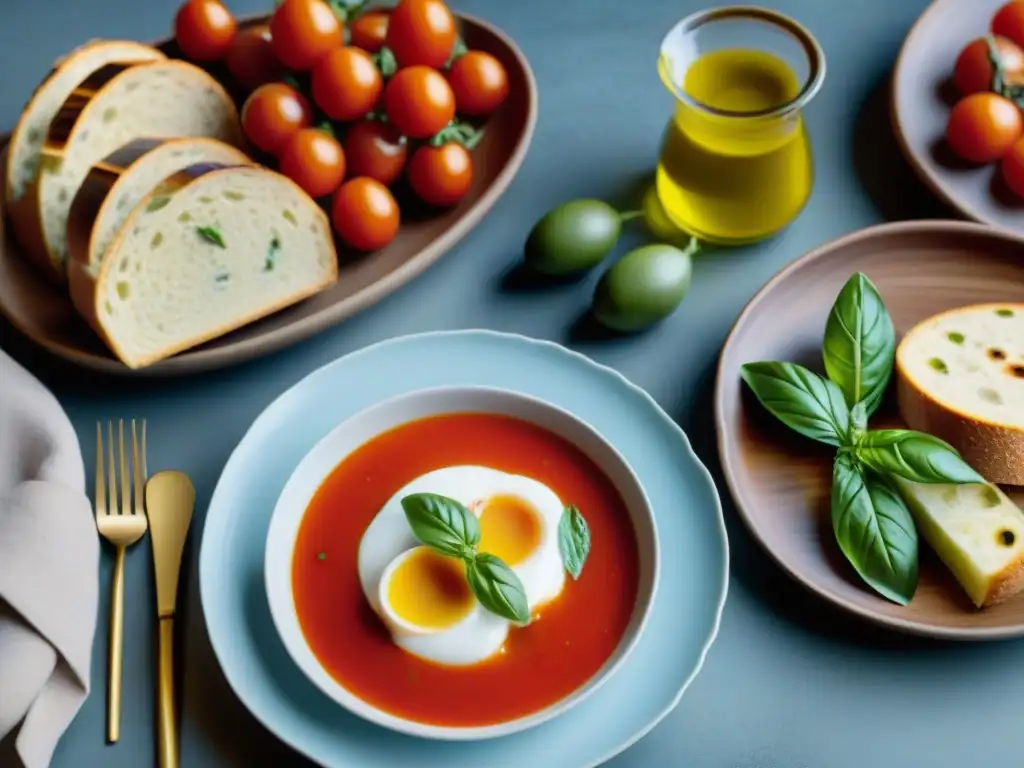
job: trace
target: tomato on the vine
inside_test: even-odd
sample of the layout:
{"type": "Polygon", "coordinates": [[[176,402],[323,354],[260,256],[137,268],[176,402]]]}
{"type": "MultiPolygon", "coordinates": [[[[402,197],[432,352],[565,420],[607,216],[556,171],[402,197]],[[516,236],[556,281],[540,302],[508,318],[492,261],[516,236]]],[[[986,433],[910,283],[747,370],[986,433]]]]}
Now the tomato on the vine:
{"type": "Polygon", "coordinates": [[[398,205],[388,188],[376,180],[364,177],[357,177],[345,182],[335,193],[331,208],[331,220],[336,233],[347,246],[362,251],[374,251],[384,247],[393,240],[398,231],[400,220],[400,214],[398,205]]]}
{"type": "MultiPolygon", "coordinates": [[[[990,58],[989,42],[984,38],[979,38],[966,45],[956,60],[954,68],[954,84],[960,94],[964,96],[979,92],[990,91],[995,71],[990,58]]],[[[993,39],[1003,71],[1007,74],[1024,73],[1024,50],[1007,38],[997,36],[993,39]]]]}
{"type": "Polygon", "coordinates": [[[342,45],[343,35],[343,24],[324,0],[285,0],[273,13],[269,23],[273,49],[280,61],[290,69],[297,71],[307,71],[323,56],[342,45]]]}
{"type": "Polygon", "coordinates": [[[290,178],[313,198],[319,198],[330,194],[338,188],[344,178],[346,170],[345,156],[341,146],[337,140],[323,131],[315,128],[304,128],[295,133],[283,146],[278,156],[280,172],[290,178]]]}
{"type": "Polygon", "coordinates": [[[381,74],[370,55],[361,49],[349,46],[336,49],[326,54],[313,68],[311,78],[311,91],[314,102],[331,118],[338,121],[347,122],[363,117],[372,110],[377,103],[383,89],[383,80],[381,74]]]}
{"type": "Polygon", "coordinates": [[[1002,176],[1008,187],[1024,201],[1024,137],[1017,140],[1003,158],[1001,166],[1002,176]]]}
{"type": "Polygon", "coordinates": [[[250,91],[264,84],[281,78],[286,71],[272,50],[269,27],[264,24],[242,29],[236,36],[226,57],[226,65],[233,78],[246,89],[250,91]]]}
{"type": "Polygon", "coordinates": [[[402,0],[390,15],[385,43],[394,54],[397,62],[402,67],[421,65],[437,68],[443,67],[451,55],[457,36],[457,29],[453,15],[442,0],[402,0]]]}
{"type": "Polygon", "coordinates": [[[188,59],[199,62],[218,61],[228,53],[237,32],[237,23],[234,17],[220,0],[188,0],[180,8],[175,17],[175,38],[181,51],[188,59]]]}
{"type": "Polygon", "coordinates": [[[243,106],[241,114],[241,124],[246,137],[261,150],[273,154],[279,151],[283,144],[301,129],[309,126],[312,118],[311,109],[307,99],[291,86],[281,83],[268,83],[258,88],[248,97],[243,106]]]}
{"type": "Polygon", "coordinates": [[[974,163],[986,164],[1002,158],[1024,132],[1024,118],[1019,107],[1009,100],[995,93],[976,93],[963,98],[951,110],[946,131],[946,137],[950,147],[959,157],[974,163]]]}
{"type": "Polygon", "coordinates": [[[1024,47],[1024,0],[1012,0],[1001,7],[992,18],[991,30],[994,34],[1003,36],[1011,40],[1020,46],[1024,47]]]}
{"type": "Polygon", "coordinates": [[[406,164],[407,146],[399,131],[391,124],[375,120],[364,120],[351,125],[346,132],[344,146],[349,172],[353,177],[364,176],[374,179],[385,185],[390,185],[399,177],[406,164]]]}
{"type": "Polygon", "coordinates": [[[410,186],[417,196],[429,204],[437,206],[450,206],[459,201],[470,188],[473,178],[473,167],[471,155],[461,144],[449,142],[439,147],[425,145],[416,150],[409,161],[407,175],[410,186]]]}
{"type": "Polygon", "coordinates": [[[374,11],[359,16],[349,24],[350,38],[350,44],[371,53],[377,52],[384,45],[388,29],[390,12],[374,11]]]}
{"type": "Polygon", "coordinates": [[[411,66],[399,70],[388,83],[385,90],[385,109],[388,119],[405,135],[412,138],[426,138],[440,132],[455,116],[455,97],[447,81],[439,72],[427,66],[411,66]]]}
{"type": "Polygon", "coordinates": [[[509,90],[508,78],[504,66],[493,56],[483,51],[469,51],[457,59],[452,65],[447,76],[455,97],[457,111],[468,116],[485,116],[491,114],[507,97],[509,90]]]}

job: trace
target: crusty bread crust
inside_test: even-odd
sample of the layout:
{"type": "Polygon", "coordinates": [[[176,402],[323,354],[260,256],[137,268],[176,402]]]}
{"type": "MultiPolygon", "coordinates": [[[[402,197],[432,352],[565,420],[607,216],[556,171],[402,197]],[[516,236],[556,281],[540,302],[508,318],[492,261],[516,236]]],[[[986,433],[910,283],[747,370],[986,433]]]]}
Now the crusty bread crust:
{"type": "Polygon", "coordinates": [[[144,44],[127,41],[94,40],[86,43],[59,59],[44,79],[38,84],[21,113],[10,138],[8,147],[7,164],[4,170],[5,203],[15,237],[29,260],[38,266],[46,278],[60,285],[64,278],[48,255],[44,239],[41,208],[38,204],[38,180],[33,178],[20,197],[15,197],[12,183],[14,175],[15,147],[25,140],[24,135],[29,128],[30,118],[35,110],[35,102],[44,95],[47,88],[57,76],[69,68],[77,65],[82,57],[95,55],[97,49],[137,44],[140,53],[139,60],[146,54],[151,54],[151,60],[166,59],[165,55],[155,48],[144,44]]]}
{"type": "Polygon", "coordinates": [[[989,589],[982,606],[987,607],[1004,601],[1024,591],[1024,548],[1022,548],[1017,558],[1008,563],[1004,569],[990,580],[989,589]]]}
{"type": "MultiPolygon", "coordinates": [[[[904,368],[898,349],[896,359],[897,397],[900,413],[909,428],[931,434],[951,444],[960,452],[965,461],[991,482],[1002,485],[1024,485],[1024,430],[982,420],[950,408],[939,402],[917,384],[904,368]]],[[[976,311],[979,306],[967,306],[946,314],[976,311]]],[[[1024,304],[1008,303],[997,306],[1015,307],[1024,313],[1024,304]]],[[[902,344],[914,334],[913,329],[904,336],[902,344]]]]}
{"type": "MultiPolygon", "coordinates": [[[[104,259],[93,287],[91,316],[97,331],[114,354],[127,366],[134,369],[142,368],[218,337],[278,311],[318,293],[337,282],[338,274],[336,253],[335,258],[330,261],[330,271],[322,281],[280,299],[230,323],[209,329],[205,332],[180,342],[151,355],[133,358],[127,354],[103,327],[101,311],[102,293],[100,289],[114,265],[115,260],[110,258],[104,259]]],[[[185,187],[206,175],[230,172],[232,167],[214,164],[201,164],[185,168],[171,175],[160,184],[160,188],[143,198],[134,210],[110,246],[111,253],[119,248],[130,229],[131,222],[147,205],[154,196],[173,196],[185,187]]],[[[252,167],[273,175],[282,183],[291,184],[301,195],[306,195],[292,180],[285,176],[253,164],[252,167]]],[[[310,204],[328,232],[332,231],[326,213],[310,199],[310,204]]]]}

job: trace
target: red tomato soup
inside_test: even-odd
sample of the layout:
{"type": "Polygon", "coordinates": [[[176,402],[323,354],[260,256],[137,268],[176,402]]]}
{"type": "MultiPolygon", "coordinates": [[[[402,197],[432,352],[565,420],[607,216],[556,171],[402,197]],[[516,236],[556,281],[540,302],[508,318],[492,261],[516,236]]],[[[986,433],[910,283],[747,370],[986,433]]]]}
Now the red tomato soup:
{"type": "Polygon", "coordinates": [[[348,690],[378,708],[405,719],[445,726],[481,726],[512,720],[548,707],[588,681],[613,654],[630,620],[638,591],[639,567],[636,537],[622,498],[597,466],[571,443],[529,422],[493,414],[460,413],[415,420],[378,436],[356,450],[332,471],[314,496],[300,525],[292,566],[294,598],[299,622],[309,645],[325,669],[348,690]],[[384,504],[401,488],[420,475],[452,465],[480,465],[531,477],[549,486],[565,503],[578,506],[591,530],[591,551],[578,581],[567,575],[562,595],[537,610],[527,628],[511,627],[503,651],[476,665],[461,667],[444,666],[413,656],[392,643],[389,632],[368,603],[359,584],[357,557],[361,536],[384,504]]]}

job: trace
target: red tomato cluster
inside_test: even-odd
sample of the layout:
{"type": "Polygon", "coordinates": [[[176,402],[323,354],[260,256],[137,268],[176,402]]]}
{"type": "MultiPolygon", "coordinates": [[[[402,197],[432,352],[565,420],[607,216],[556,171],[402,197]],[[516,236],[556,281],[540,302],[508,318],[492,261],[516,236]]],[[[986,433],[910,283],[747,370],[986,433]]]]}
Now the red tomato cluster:
{"type": "Polygon", "coordinates": [[[234,81],[249,93],[240,112],[244,134],[255,147],[276,159],[277,168],[315,198],[330,198],[330,212],[336,235],[351,248],[370,252],[386,246],[397,234],[401,215],[390,187],[404,176],[413,193],[429,205],[452,206],[465,196],[474,180],[471,149],[481,130],[463,119],[481,120],[495,111],[509,95],[508,75],[500,61],[484,51],[467,51],[460,41],[455,18],[442,0],[402,0],[392,9],[358,9],[343,21],[326,0],[283,0],[265,24],[239,29],[236,20],[221,0],[186,0],[175,19],[175,38],[184,57],[203,63],[223,62],[234,81]]]}
{"type": "Polygon", "coordinates": [[[1017,195],[1024,199],[1024,0],[1012,0],[1001,7],[990,20],[990,35],[971,41],[959,54],[954,65],[953,82],[961,98],[951,110],[946,129],[946,141],[956,155],[969,162],[979,164],[1000,163],[1000,171],[1007,187],[1017,195]]]}

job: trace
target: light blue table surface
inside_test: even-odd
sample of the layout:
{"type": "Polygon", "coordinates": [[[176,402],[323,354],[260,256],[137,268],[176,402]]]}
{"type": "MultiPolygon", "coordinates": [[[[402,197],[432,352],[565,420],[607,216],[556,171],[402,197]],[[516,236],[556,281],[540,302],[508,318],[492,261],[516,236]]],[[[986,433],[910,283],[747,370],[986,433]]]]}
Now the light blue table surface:
{"type": "MultiPolygon", "coordinates": [[[[782,0],[768,4],[796,17],[816,35],[828,56],[827,82],[806,113],[816,152],[817,184],[807,209],[785,233],[767,243],[698,261],[692,294],[670,320],[644,336],[606,341],[578,332],[575,322],[589,300],[597,273],[578,284],[540,291],[525,290],[508,278],[529,227],[548,207],[580,195],[617,199],[629,194],[652,168],[671,101],[654,71],[659,41],[676,20],[702,6],[701,0],[451,0],[454,8],[491,20],[518,41],[535,70],[540,92],[540,115],[533,144],[518,177],[481,226],[419,279],[360,316],[280,354],[227,370],[186,379],[134,382],[95,378],[56,364],[3,328],[3,345],[53,388],[79,431],[88,467],[93,464],[92,431],[97,418],[143,416],[149,418],[150,467],[184,469],[196,482],[198,505],[186,567],[182,758],[184,767],[306,765],[259,726],[228,689],[209,647],[198,602],[195,564],[205,507],[229,453],[257,414],[286,387],[330,360],[383,338],[430,329],[485,327],[559,341],[621,371],[649,392],[684,428],[720,484],[731,538],[732,582],[721,631],[704,669],[673,714],[641,742],[609,763],[616,768],[985,768],[1022,766],[1024,642],[954,645],[901,637],[855,623],[803,592],[772,566],[741,525],[721,480],[709,411],[716,356],[740,308],[773,273],[808,249],[836,236],[882,220],[946,215],[909,174],[888,127],[887,79],[901,40],[927,0],[782,0]]],[[[0,0],[0,130],[9,130],[32,87],[57,56],[90,37],[154,38],[169,31],[175,0],[0,0]]],[[[53,758],[56,768],[136,768],[154,764],[154,634],[152,581],[148,544],[131,550],[127,565],[124,717],[120,744],[104,746],[105,632],[97,634],[91,694],[53,758]]],[[[234,12],[258,11],[270,2],[229,0],[234,12]]],[[[103,562],[101,617],[105,617],[110,555],[103,562]]]]}

